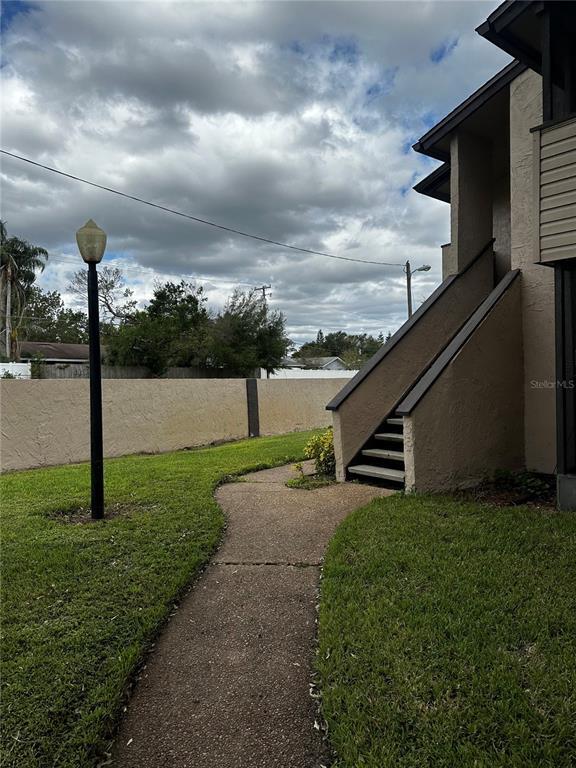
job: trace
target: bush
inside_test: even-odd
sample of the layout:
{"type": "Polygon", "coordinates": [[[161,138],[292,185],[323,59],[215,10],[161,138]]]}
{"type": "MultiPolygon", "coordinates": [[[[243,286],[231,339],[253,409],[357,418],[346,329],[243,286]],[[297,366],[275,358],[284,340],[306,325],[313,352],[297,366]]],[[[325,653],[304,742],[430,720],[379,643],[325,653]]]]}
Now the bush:
{"type": "Polygon", "coordinates": [[[316,473],[328,477],[335,477],[335,460],[333,440],[333,431],[330,426],[326,431],[311,438],[309,442],[305,445],[304,453],[307,458],[314,460],[316,473]]]}

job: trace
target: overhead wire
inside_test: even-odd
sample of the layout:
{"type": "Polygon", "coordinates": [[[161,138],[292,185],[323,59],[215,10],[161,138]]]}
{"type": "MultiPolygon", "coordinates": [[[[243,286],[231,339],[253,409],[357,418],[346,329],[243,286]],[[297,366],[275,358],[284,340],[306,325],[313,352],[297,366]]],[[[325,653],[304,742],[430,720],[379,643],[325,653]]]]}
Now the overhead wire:
{"type": "Polygon", "coordinates": [[[405,266],[399,262],[392,263],[372,260],[359,259],[338,255],[297,246],[247,232],[173,209],[118,190],[60,170],[6,150],[0,148],[0,153],[34,166],[93,187],[154,208],[233,234],[298,252],[351,262],[385,266],[405,266]]]}

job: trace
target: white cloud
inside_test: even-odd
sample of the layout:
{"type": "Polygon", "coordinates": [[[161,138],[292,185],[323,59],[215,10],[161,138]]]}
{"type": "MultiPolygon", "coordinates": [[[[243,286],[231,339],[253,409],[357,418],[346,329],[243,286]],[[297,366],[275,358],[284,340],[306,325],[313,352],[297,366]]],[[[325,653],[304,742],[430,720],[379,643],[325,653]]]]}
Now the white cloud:
{"type": "MultiPolygon", "coordinates": [[[[434,270],[415,279],[415,300],[429,293],[440,280],[440,244],[448,239],[448,206],[412,193],[411,187],[432,165],[406,148],[429,127],[431,116],[440,117],[503,65],[506,58],[472,31],[491,9],[490,2],[306,2],[232,3],[42,2],[11,20],[4,41],[2,147],[80,176],[210,220],[305,247],[369,260],[430,262],[434,270]]],[[[64,292],[68,265],[73,268],[73,232],[91,216],[109,233],[109,252],[127,266],[126,276],[143,300],[158,277],[201,276],[211,299],[218,306],[235,283],[273,283],[272,303],[286,313],[293,337],[300,341],[315,334],[317,327],[388,332],[404,321],[405,301],[401,268],[357,264],[295,253],[247,240],[130,202],[2,157],[3,215],[10,231],[48,248],[52,256],[41,282],[64,292]]]]}

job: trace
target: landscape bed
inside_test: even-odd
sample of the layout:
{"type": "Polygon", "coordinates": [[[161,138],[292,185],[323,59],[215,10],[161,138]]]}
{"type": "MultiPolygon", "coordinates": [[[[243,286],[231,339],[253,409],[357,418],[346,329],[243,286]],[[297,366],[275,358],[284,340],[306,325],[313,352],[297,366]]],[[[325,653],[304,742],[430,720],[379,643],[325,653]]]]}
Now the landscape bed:
{"type": "Polygon", "coordinates": [[[106,755],[128,686],[144,654],[179,597],[212,554],[223,532],[224,518],[212,495],[217,484],[228,476],[300,460],[310,432],[237,442],[217,447],[152,456],[135,456],[106,461],[107,502],[114,516],[104,522],[85,522],[90,478],[87,464],[7,474],[0,479],[2,498],[2,633],[2,764],[4,768],[86,767],[95,765],[106,755]]]}
{"type": "Polygon", "coordinates": [[[318,669],[322,691],[323,709],[338,768],[501,768],[569,768],[576,756],[576,515],[547,508],[484,505],[448,498],[397,495],[376,501],[346,518],[330,544],[324,568],[319,623],[318,669]]]}

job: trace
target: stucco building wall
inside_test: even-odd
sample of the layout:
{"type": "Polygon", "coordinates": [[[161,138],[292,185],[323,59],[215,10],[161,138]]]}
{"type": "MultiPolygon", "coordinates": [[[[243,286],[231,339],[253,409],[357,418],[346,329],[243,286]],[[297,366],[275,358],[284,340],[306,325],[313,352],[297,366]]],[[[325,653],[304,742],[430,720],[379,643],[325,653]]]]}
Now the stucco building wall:
{"type": "Polygon", "coordinates": [[[348,378],[338,379],[269,380],[261,379],[257,381],[260,429],[260,435],[270,435],[331,425],[331,414],[326,409],[326,405],[347,382],[348,378]]]}
{"type": "Polygon", "coordinates": [[[397,345],[393,347],[377,366],[351,393],[333,413],[334,438],[338,480],[345,480],[345,468],[361,447],[398,403],[402,397],[452,336],[492,289],[493,260],[491,252],[481,257],[466,273],[457,278],[420,318],[397,345]]]}
{"type": "Polygon", "coordinates": [[[443,254],[443,277],[459,272],[470,262],[492,237],[492,146],[488,141],[460,130],[452,137],[450,146],[451,164],[450,192],[451,200],[450,218],[451,222],[451,249],[443,254]]]}
{"type": "Polygon", "coordinates": [[[493,169],[492,192],[492,229],[495,240],[494,246],[495,258],[495,269],[496,281],[500,280],[510,269],[511,261],[511,222],[510,199],[510,164],[509,145],[508,141],[504,141],[499,145],[493,146],[493,155],[492,159],[493,169]]]}
{"type": "Polygon", "coordinates": [[[536,263],[535,234],[534,176],[537,172],[534,161],[534,136],[529,130],[542,122],[542,83],[540,75],[528,70],[513,81],[510,87],[511,267],[521,269],[523,338],[524,342],[523,387],[525,407],[525,460],[527,469],[549,473],[555,472],[556,462],[555,425],[555,359],[554,270],[536,263]]]}
{"type": "MultiPolygon", "coordinates": [[[[103,380],[103,411],[104,455],[110,457],[143,452],[158,453],[248,436],[246,381],[242,379],[103,380]]],[[[39,380],[19,381],[1,380],[0,385],[0,469],[5,471],[85,461],[89,459],[89,380],[39,380]]],[[[277,434],[326,425],[330,419],[325,406],[346,381],[338,379],[326,380],[259,381],[261,434],[277,434]]]]}
{"type": "Polygon", "coordinates": [[[517,278],[504,295],[409,415],[404,418],[404,442],[406,485],[408,491],[438,491],[473,485],[500,469],[516,470],[523,467],[522,329],[521,322],[521,284],[517,278]]]}

